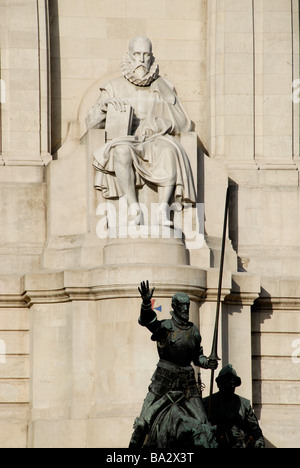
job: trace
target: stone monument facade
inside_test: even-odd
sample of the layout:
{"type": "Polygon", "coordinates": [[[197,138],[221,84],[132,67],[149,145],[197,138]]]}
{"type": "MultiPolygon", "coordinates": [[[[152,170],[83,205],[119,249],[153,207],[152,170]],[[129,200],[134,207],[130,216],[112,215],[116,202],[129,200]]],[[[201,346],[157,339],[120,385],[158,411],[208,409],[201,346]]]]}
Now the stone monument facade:
{"type": "MultiPolygon", "coordinates": [[[[238,394],[250,400],[269,447],[299,447],[300,383],[300,334],[299,139],[299,2],[295,0],[129,0],[14,0],[0,0],[0,189],[1,193],[0,226],[0,435],[1,447],[127,447],[132,433],[132,422],[140,410],[156,361],[156,352],[138,321],[140,306],[138,286],[145,278],[156,288],[154,306],[160,319],[169,318],[170,300],[178,290],[190,296],[190,320],[199,327],[205,350],[211,347],[216,307],[225,196],[230,186],[229,232],[226,242],[219,344],[220,368],[231,363],[243,382],[238,394]],[[154,64],[159,64],[160,86],[152,92],[159,101],[161,93],[171,107],[176,102],[186,119],[178,131],[160,133],[172,136],[174,147],[185,163],[186,186],[178,178],[180,163],[171,183],[160,185],[157,178],[141,177],[143,183],[134,185],[140,212],[132,213],[122,190],[109,197],[95,187],[101,173],[95,166],[101,148],[111,148],[117,138],[132,142],[136,102],[124,103],[123,133],[116,122],[112,103],[107,108],[108,127],[92,120],[90,112],[106,84],[107,100],[122,73],[122,56],[135,48],[129,39],[139,36],[151,38],[153,50],[146,50],[150,75],[159,78],[154,64]],[[164,222],[156,223],[152,208],[167,200],[164,222]],[[188,193],[182,210],[176,209],[176,193],[181,203],[183,192],[188,193]]],[[[150,167],[147,157],[141,166],[136,165],[135,177],[150,167]]],[[[203,372],[204,396],[209,392],[209,375],[203,372]]],[[[138,98],[142,116],[146,100],[142,90],[138,98]]],[[[145,140],[152,137],[153,127],[144,131],[145,140]]]]}

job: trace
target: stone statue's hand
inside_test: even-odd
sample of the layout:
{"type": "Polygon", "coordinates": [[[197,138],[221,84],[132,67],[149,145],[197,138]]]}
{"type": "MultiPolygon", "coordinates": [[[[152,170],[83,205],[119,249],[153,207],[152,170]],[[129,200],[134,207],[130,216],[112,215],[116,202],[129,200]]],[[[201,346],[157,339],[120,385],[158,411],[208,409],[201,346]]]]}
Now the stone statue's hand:
{"type": "Polygon", "coordinates": [[[126,105],[128,105],[128,103],[125,99],[117,98],[110,98],[102,102],[101,110],[104,112],[107,112],[108,105],[111,104],[115,109],[116,110],[122,112],[126,112],[126,105]]]}
{"type": "Polygon", "coordinates": [[[155,288],[154,288],[150,291],[149,285],[149,281],[145,282],[147,283],[143,282],[141,283],[139,288],[138,289],[145,305],[151,304],[151,301],[155,288]]]}
{"type": "Polygon", "coordinates": [[[149,127],[145,127],[144,132],[145,137],[148,138],[154,135],[154,133],[153,129],[152,129],[149,127]]]}

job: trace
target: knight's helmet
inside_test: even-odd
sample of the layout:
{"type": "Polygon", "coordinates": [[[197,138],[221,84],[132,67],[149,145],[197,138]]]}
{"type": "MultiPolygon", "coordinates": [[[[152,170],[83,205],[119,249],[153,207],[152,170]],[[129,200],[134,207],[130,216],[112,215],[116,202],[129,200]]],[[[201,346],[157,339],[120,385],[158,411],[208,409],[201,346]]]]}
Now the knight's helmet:
{"type": "Polygon", "coordinates": [[[241,379],[237,374],[237,373],[233,368],[231,364],[229,364],[224,367],[223,367],[219,373],[218,377],[216,379],[216,383],[218,384],[224,380],[230,379],[234,379],[235,385],[235,387],[237,387],[241,385],[241,379]]]}

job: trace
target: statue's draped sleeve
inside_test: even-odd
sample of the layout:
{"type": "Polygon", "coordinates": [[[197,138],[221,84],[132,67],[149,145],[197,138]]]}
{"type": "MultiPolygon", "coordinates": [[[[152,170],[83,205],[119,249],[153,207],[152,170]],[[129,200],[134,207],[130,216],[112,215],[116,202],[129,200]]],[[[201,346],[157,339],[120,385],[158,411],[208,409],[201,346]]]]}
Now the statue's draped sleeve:
{"type": "Polygon", "coordinates": [[[103,112],[102,107],[105,100],[113,97],[113,89],[109,82],[106,86],[100,88],[101,93],[98,99],[92,108],[89,112],[86,118],[86,124],[87,130],[92,129],[101,129],[105,128],[106,112],[103,112]]]}

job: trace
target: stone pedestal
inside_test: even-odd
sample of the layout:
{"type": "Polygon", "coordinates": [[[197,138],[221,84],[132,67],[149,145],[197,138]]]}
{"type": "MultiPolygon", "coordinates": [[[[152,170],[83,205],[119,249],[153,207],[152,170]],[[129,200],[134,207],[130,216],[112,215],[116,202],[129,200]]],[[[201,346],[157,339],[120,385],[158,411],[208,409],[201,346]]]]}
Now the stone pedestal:
{"type": "Polygon", "coordinates": [[[137,227],[128,227],[124,228],[122,238],[122,231],[117,238],[114,232],[110,230],[104,250],[104,264],[123,264],[134,263],[139,264],[143,263],[150,264],[189,265],[189,255],[183,240],[183,232],[165,227],[155,226],[139,226],[137,227]]]}

